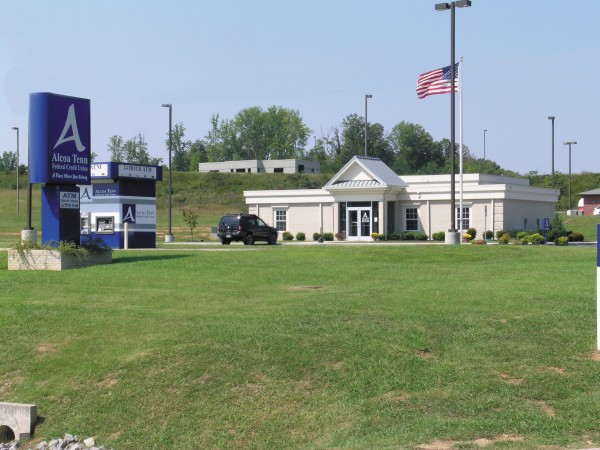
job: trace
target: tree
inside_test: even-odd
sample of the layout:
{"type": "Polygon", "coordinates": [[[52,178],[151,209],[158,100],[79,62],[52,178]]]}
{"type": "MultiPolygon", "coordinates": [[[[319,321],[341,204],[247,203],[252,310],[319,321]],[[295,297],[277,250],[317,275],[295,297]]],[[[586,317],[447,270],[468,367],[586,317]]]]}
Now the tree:
{"type": "Polygon", "coordinates": [[[214,114],[211,119],[212,128],[206,136],[206,156],[209,161],[217,161],[251,159],[266,159],[303,158],[305,153],[304,149],[311,131],[303,122],[298,111],[283,108],[276,106],[271,106],[265,112],[259,107],[252,107],[241,110],[232,120],[219,120],[219,114],[214,114]]]}
{"type": "Polygon", "coordinates": [[[192,210],[182,208],[181,211],[183,218],[184,222],[189,226],[191,234],[191,239],[193,242],[193,231],[196,227],[198,222],[198,213],[192,210]]]}
{"type": "MultiPolygon", "coordinates": [[[[341,132],[337,128],[333,130],[333,136],[324,140],[331,150],[329,152],[335,161],[334,166],[336,170],[340,168],[354,156],[365,155],[365,124],[364,117],[354,114],[350,114],[342,121],[341,132]]],[[[368,124],[367,145],[368,145],[367,156],[379,158],[387,164],[392,162],[393,154],[391,150],[390,145],[384,134],[384,127],[378,123],[368,124]]]]}
{"type": "MultiPolygon", "coordinates": [[[[191,146],[191,141],[184,141],[185,133],[185,128],[181,122],[174,126],[171,133],[171,140],[172,160],[173,170],[180,171],[189,171],[190,169],[189,147],[191,146]]],[[[168,153],[169,149],[169,136],[167,132],[167,137],[165,142],[168,153]]]]}
{"type": "Polygon", "coordinates": [[[125,162],[125,157],[123,151],[123,138],[120,136],[114,135],[109,138],[108,150],[110,155],[110,161],[117,162],[125,162]]]}
{"type": "Polygon", "coordinates": [[[2,156],[0,160],[0,171],[7,173],[11,172],[16,170],[17,161],[17,157],[16,152],[3,152],[2,156]]]}
{"type": "Polygon", "coordinates": [[[264,129],[264,118],[260,107],[252,107],[244,109],[237,114],[233,120],[233,123],[239,145],[238,159],[264,159],[266,142],[264,129]]]}
{"type": "Polygon", "coordinates": [[[364,119],[356,114],[351,114],[344,119],[342,123],[341,140],[340,152],[337,156],[340,167],[351,159],[354,155],[364,155],[364,119]]]}
{"type": "Polygon", "coordinates": [[[188,157],[189,161],[189,171],[198,171],[199,167],[199,163],[206,162],[208,161],[206,147],[205,142],[201,140],[197,140],[189,146],[189,153],[188,157]]]}
{"type": "Polygon", "coordinates": [[[440,173],[444,165],[444,144],[436,145],[432,137],[422,126],[402,121],[393,127],[391,132],[388,138],[395,156],[392,169],[399,173],[409,174],[426,173],[440,173]]]}
{"type": "Polygon", "coordinates": [[[271,106],[263,114],[263,126],[266,145],[264,159],[281,159],[304,158],[305,154],[304,149],[311,131],[309,128],[304,125],[298,111],[276,106],[271,106]]]}
{"type": "Polygon", "coordinates": [[[116,162],[125,162],[133,164],[154,165],[162,165],[162,159],[151,157],[148,152],[148,145],[142,133],[138,133],[138,135],[124,142],[122,136],[112,136],[109,141],[108,148],[111,155],[111,161],[116,162]]]}

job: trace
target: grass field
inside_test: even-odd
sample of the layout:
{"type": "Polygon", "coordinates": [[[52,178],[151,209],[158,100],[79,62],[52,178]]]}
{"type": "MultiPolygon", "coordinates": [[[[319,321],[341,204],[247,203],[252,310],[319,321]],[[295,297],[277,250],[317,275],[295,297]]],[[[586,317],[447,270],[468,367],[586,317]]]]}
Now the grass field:
{"type": "Polygon", "coordinates": [[[7,272],[5,252],[0,252],[0,284],[2,291],[0,354],[0,400],[36,404],[43,421],[36,429],[35,441],[61,436],[66,432],[95,437],[98,443],[118,449],[281,448],[481,448],[580,448],[600,446],[600,365],[596,351],[596,251],[594,247],[382,245],[375,243],[364,246],[322,245],[205,246],[205,250],[116,251],[114,264],[62,272],[7,272]]]}

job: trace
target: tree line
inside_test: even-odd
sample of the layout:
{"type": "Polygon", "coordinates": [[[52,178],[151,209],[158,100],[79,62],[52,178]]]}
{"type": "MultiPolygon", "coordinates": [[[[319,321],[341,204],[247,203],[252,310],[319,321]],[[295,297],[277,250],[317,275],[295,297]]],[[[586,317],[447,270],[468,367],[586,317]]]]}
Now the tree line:
{"type": "MultiPolygon", "coordinates": [[[[344,118],[341,125],[310,139],[313,132],[304,123],[298,111],[277,106],[272,106],[264,110],[258,106],[240,110],[233,119],[222,119],[219,114],[212,114],[210,130],[203,139],[187,140],[183,123],[176,123],[172,130],[172,169],[178,171],[198,171],[198,163],[236,160],[261,159],[299,159],[318,160],[324,173],[334,173],[354,156],[365,154],[365,121],[363,116],[351,114],[344,118]]],[[[402,121],[394,126],[388,134],[380,123],[368,123],[367,138],[367,155],[380,158],[398,174],[439,174],[450,173],[450,142],[447,138],[437,141],[420,125],[402,121]]],[[[150,157],[147,151],[148,146],[142,134],[126,141],[120,136],[111,136],[108,147],[111,160],[143,164],[161,164],[163,160],[150,157]]],[[[471,154],[467,146],[463,146],[464,172],[469,173],[478,172],[492,174],[517,175],[513,172],[503,169],[493,161],[486,161],[471,154]]],[[[168,132],[164,146],[169,147],[168,132]]]]}

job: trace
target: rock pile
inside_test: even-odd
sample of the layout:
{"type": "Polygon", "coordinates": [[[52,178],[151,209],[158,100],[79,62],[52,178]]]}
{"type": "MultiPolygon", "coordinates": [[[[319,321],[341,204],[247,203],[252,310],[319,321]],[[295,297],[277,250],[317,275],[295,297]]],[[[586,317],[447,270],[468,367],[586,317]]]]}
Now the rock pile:
{"type": "MultiPolygon", "coordinates": [[[[108,450],[103,446],[97,447],[94,438],[88,438],[80,442],[78,436],[74,436],[66,433],[62,439],[54,439],[49,442],[43,441],[39,443],[34,447],[28,450],[108,450]]],[[[18,450],[19,446],[19,442],[14,442],[10,443],[0,443],[0,450],[18,450]]]]}

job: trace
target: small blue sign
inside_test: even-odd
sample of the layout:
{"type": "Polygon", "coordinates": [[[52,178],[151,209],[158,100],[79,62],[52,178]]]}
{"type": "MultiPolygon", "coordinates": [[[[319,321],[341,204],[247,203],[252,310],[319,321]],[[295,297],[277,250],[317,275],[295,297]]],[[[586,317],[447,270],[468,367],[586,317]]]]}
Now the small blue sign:
{"type": "Polygon", "coordinates": [[[30,95],[29,128],[30,166],[30,183],[62,184],[67,185],[90,184],[91,148],[90,100],[86,99],[48,93],[34,93],[30,95]]]}
{"type": "Polygon", "coordinates": [[[136,204],[123,204],[122,207],[122,222],[125,223],[135,223],[136,221],[136,204]]]}
{"type": "Polygon", "coordinates": [[[542,229],[546,231],[550,229],[550,222],[549,218],[544,218],[543,221],[542,229]]]}

